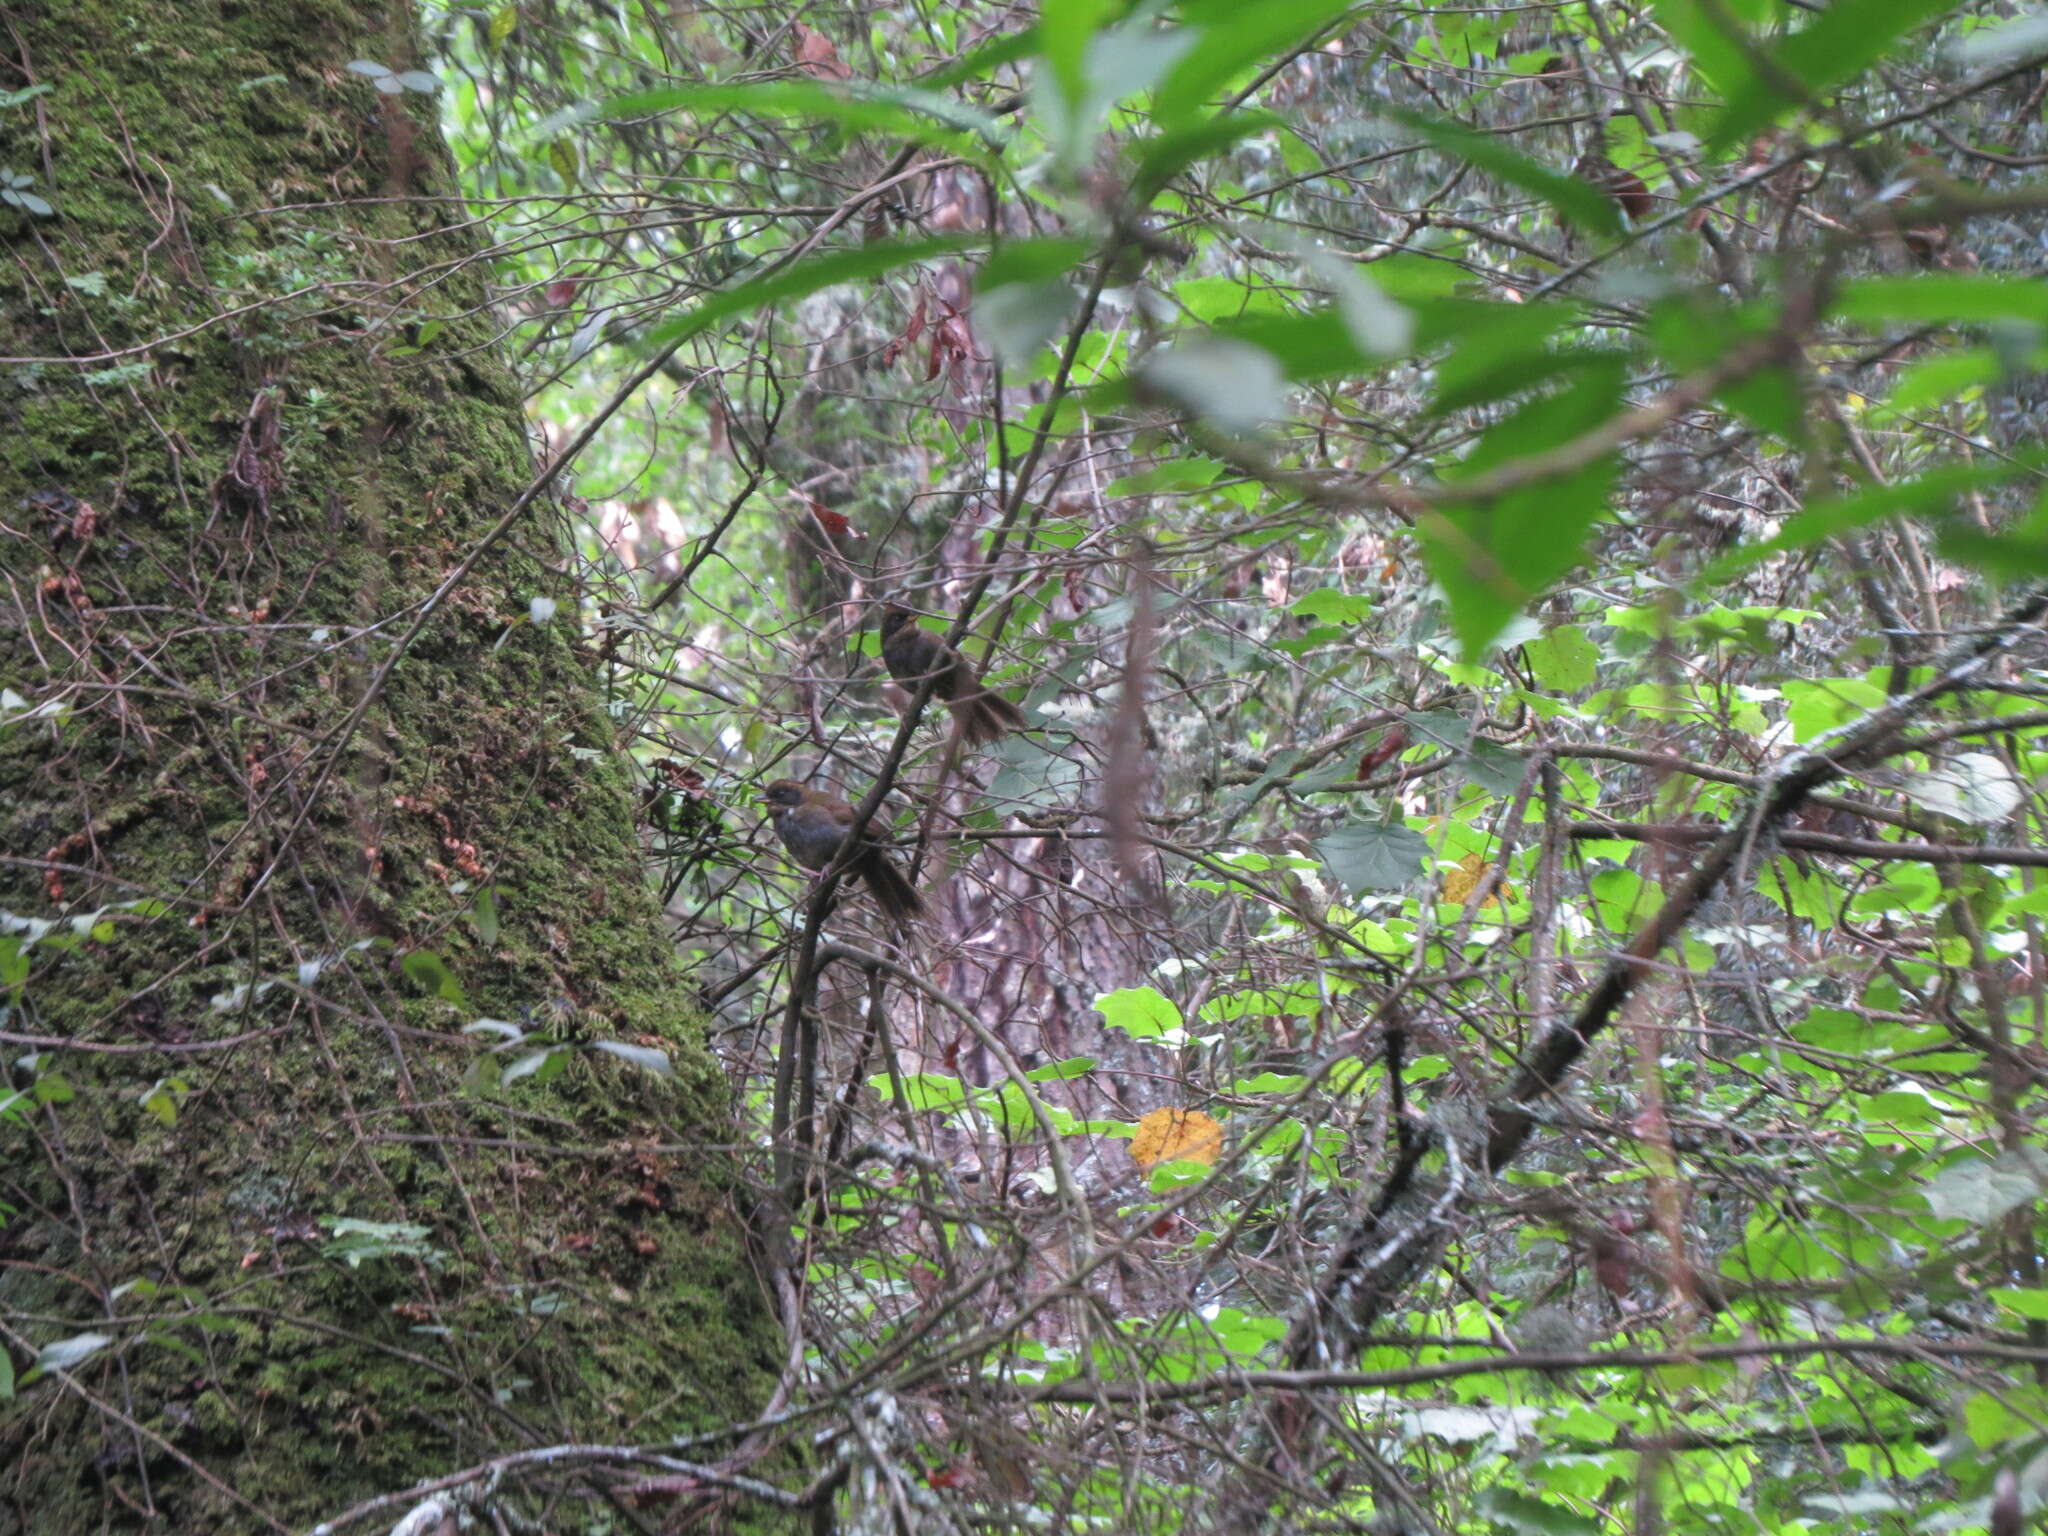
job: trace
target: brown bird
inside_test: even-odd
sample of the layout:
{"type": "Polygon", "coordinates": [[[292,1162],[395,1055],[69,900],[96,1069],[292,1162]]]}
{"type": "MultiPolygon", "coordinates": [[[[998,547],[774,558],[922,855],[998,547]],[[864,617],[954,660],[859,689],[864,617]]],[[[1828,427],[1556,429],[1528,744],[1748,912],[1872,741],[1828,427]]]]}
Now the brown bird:
{"type": "Polygon", "coordinates": [[[893,603],[885,608],[881,621],[882,653],[889,672],[896,681],[913,691],[928,677],[937,677],[932,696],[945,701],[964,740],[971,746],[991,745],[1009,731],[1025,728],[1025,718],[1014,704],[983,686],[971,662],[920,626],[909,610],[893,603]]]}
{"type": "MultiPolygon", "coordinates": [[[[762,802],[770,807],[775,830],[792,857],[802,867],[814,871],[826,869],[839,854],[854,819],[854,810],[846,801],[806,787],[793,779],[780,779],[766,786],[762,802]]],[[[886,845],[866,835],[849,869],[863,880],[884,914],[899,928],[923,911],[923,903],[913,887],[884,851],[886,845]]]]}

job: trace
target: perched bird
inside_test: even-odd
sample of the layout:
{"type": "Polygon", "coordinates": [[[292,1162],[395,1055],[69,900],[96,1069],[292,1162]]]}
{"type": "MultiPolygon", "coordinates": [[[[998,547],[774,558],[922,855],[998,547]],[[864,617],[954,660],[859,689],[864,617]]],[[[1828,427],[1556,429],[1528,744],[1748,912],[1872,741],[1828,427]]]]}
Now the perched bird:
{"type": "Polygon", "coordinates": [[[963,737],[970,746],[984,746],[999,740],[1006,732],[1024,728],[1026,721],[1017,706],[983,686],[972,664],[964,656],[918,625],[915,615],[900,605],[887,605],[881,620],[882,654],[891,677],[913,691],[928,677],[937,676],[932,695],[946,702],[963,737]]]}
{"type": "MultiPolygon", "coordinates": [[[[776,832],[794,860],[807,870],[824,870],[838,855],[854,820],[854,810],[846,801],[805,787],[791,778],[773,781],[764,791],[763,803],[770,807],[776,832]]],[[[861,877],[886,916],[899,927],[923,910],[923,903],[914,888],[886,854],[885,845],[868,836],[849,868],[861,877]]]]}

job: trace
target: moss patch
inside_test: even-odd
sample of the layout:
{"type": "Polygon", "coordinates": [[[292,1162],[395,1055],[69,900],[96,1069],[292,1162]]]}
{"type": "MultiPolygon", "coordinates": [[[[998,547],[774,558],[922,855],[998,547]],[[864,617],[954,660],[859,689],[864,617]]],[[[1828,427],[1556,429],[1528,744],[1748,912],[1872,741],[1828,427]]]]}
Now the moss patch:
{"type": "Polygon", "coordinates": [[[0,909],[59,928],[13,932],[27,979],[13,997],[12,1030],[98,1049],[48,1048],[16,1075],[46,1101],[0,1120],[0,1329],[18,1368],[49,1341],[92,1331],[114,1339],[63,1383],[46,1377],[0,1407],[0,1508],[28,1530],[252,1529],[298,1525],[509,1447],[628,1433],[650,1441],[746,1418],[771,1385],[779,1349],[745,1253],[729,1168],[706,1148],[729,1140],[727,1100],[644,887],[623,768],[568,626],[516,624],[536,594],[567,602],[539,525],[491,553],[440,609],[345,744],[334,735],[424,601],[532,473],[513,385],[494,355],[486,289],[446,204],[393,198],[393,190],[453,191],[427,103],[378,95],[347,61],[413,65],[413,38],[386,6],[293,0],[144,7],[89,0],[17,21],[26,56],[0,65],[0,90],[48,81],[42,112],[0,111],[0,165],[33,169],[53,218],[0,209],[0,355],[41,360],[0,366],[1,535],[0,684],[52,713],[0,727],[0,846],[49,861],[0,867],[0,909]],[[480,1097],[464,1084],[489,1039],[462,1029],[482,1015],[546,1034],[563,1048],[559,1074],[480,1097]],[[600,1038],[661,1047],[679,1067],[671,1080],[584,1048],[600,1038]],[[435,954],[463,999],[452,1005],[407,957],[435,954]],[[495,925],[475,908],[483,885],[498,891],[495,925]],[[335,1253],[334,1219],[367,1224],[335,1253]]]}

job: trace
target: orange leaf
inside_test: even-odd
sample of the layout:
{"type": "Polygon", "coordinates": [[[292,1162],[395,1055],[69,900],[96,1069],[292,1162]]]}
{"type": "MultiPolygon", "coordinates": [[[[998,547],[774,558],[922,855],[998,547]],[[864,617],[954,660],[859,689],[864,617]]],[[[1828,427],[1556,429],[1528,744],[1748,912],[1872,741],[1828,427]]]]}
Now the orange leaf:
{"type": "Polygon", "coordinates": [[[1212,1166],[1222,1147],[1223,1129],[1215,1119],[1200,1111],[1167,1107],[1150,1112],[1137,1123],[1129,1148],[1131,1156],[1141,1169],[1149,1169],[1162,1161],[1189,1161],[1212,1166]]]}
{"type": "Polygon", "coordinates": [[[797,45],[797,58],[807,73],[816,78],[836,80],[851,79],[852,70],[841,61],[830,38],[823,33],[798,23],[794,28],[797,45]]]}
{"type": "MultiPolygon", "coordinates": [[[[1443,873],[1440,901],[1462,905],[1491,870],[1491,866],[1477,852],[1465,856],[1456,867],[1443,873]]],[[[1481,902],[1481,906],[1499,906],[1502,900],[1515,900],[1513,888],[1503,881],[1481,902]]]]}

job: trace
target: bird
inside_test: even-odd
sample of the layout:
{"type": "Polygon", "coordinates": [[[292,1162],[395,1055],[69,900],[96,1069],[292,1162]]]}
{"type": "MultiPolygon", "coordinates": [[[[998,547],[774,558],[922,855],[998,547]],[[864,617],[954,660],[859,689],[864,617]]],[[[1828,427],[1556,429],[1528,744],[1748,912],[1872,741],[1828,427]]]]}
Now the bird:
{"type": "MultiPolygon", "coordinates": [[[[770,782],[763,794],[763,803],[770,807],[775,830],[793,859],[803,868],[815,871],[826,869],[837,858],[854,819],[854,810],[845,800],[808,788],[792,778],[770,782]]],[[[906,877],[887,856],[884,844],[866,835],[849,869],[859,875],[890,922],[901,928],[924,910],[923,902],[906,877]]]]}
{"type": "Polygon", "coordinates": [[[882,653],[888,671],[897,682],[914,691],[927,677],[937,677],[932,694],[946,703],[964,740],[971,746],[991,745],[1008,732],[1025,728],[1026,720],[1015,704],[984,687],[969,659],[922,628],[908,609],[895,603],[886,606],[881,619],[882,653]]]}

